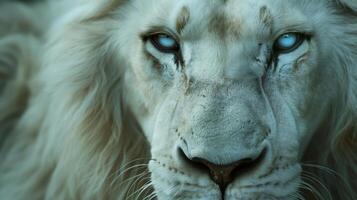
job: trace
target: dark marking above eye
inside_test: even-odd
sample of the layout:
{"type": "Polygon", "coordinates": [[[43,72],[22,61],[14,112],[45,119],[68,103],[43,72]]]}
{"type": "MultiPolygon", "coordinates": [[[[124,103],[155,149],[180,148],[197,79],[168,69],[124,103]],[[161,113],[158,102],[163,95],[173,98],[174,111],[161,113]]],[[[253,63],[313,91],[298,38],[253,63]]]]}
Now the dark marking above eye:
{"type": "Polygon", "coordinates": [[[268,6],[264,6],[260,8],[260,14],[259,16],[262,23],[263,21],[263,24],[272,24],[273,20],[273,18],[270,11],[267,7],[268,6]]]}
{"type": "Polygon", "coordinates": [[[177,19],[176,24],[176,29],[178,33],[181,33],[187,24],[190,18],[190,13],[189,9],[185,6],[184,6],[181,11],[177,19]]]}
{"type": "Polygon", "coordinates": [[[273,16],[270,11],[267,7],[268,6],[264,6],[260,8],[259,14],[259,18],[262,24],[267,27],[270,31],[271,33],[273,29],[273,27],[274,21],[273,16]]]}

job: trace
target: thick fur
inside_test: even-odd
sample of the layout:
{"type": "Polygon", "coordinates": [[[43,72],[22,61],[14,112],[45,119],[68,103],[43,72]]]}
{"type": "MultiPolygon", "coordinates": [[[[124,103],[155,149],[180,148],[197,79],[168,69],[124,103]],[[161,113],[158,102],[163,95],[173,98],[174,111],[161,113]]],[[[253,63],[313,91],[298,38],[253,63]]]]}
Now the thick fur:
{"type": "MultiPolygon", "coordinates": [[[[118,23],[113,15],[125,15],[125,11],[119,9],[125,1],[113,0],[78,3],[81,5],[70,9],[67,3],[60,4],[54,13],[49,13],[47,3],[36,4],[27,6],[15,3],[0,5],[0,146],[0,199],[117,199],[144,198],[151,191],[136,190],[148,182],[147,164],[150,159],[149,145],[129,108],[123,87],[123,75],[126,70],[127,61],[118,53],[119,45],[113,35],[113,25],[118,23]],[[134,178],[141,174],[147,177],[140,180],[134,178]]],[[[337,39],[330,42],[335,53],[332,61],[339,71],[337,78],[343,93],[330,112],[332,120],[327,121],[321,132],[329,132],[328,136],[321,134],[315,134],[303,157],[303,167],[305,172],[319,174],[320,182],[327,187],[315,186],[323,197],[327,189],[334,199],[352,200],[357,198],[357,111],[357,3],[353,0],[342,0],[338,2],[330,1],[332,23],[330,26],[337,39]]]]}

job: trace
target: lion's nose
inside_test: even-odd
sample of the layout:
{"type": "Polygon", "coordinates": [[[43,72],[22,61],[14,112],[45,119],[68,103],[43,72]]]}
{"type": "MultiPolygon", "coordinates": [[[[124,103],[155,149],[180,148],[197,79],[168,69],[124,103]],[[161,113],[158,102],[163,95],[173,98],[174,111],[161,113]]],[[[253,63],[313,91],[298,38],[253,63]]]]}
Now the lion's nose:
{"type": "Polygon", "coordinates": [[[206,159],[197,157],[189,158],[181,149],[181,153],[186,161],[186,162],[199,169],[202,170],[208,169],[210,174],[211,179],[219,186],[222,192],[224,192],[227,186],[238,176],[247,173],[257,167],[261,163],[264,158],[266,152],[266,148],[259,154],[257,156],[244,158],[230,164],[222,165],[216,164],[206,159]]]}

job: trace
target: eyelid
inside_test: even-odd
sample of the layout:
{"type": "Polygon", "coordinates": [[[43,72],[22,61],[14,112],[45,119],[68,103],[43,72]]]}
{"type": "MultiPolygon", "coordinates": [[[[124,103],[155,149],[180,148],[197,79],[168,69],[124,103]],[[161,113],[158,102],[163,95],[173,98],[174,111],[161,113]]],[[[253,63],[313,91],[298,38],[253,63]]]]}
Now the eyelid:
{"type": "Polygon", "coordinates": [[[173,31],[169,28],[161,26],[152,26],[149,30],[142,34],[141,33],[141,37],[145,42],[151,36],[158,34],[164,34],[169,36],[176,40],[180,45],[180,37],[179,39],[178,34],[173,31]]]}
{"type": "Polygon", "coordinates": [[[311,37],[315,35],[315,28],[305,21],[301,21],[303,22],[296,22],[292,24],[282,25],[279,28],[279,23],[277,26],[275,30],[273,31],[272,36],[273,36],[272,38],[274,41],[282,35],[288,33],[302,33],[306,35],[311,37]]]}

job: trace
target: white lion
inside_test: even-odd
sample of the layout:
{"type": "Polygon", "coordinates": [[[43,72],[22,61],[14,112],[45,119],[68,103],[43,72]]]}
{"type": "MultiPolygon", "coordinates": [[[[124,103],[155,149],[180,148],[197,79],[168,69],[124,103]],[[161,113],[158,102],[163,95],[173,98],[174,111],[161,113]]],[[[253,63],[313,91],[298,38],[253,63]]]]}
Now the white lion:
{"type": "Polygon", "coordinates": [[[357,200],[357,2],[353,0],[147,0],[53,1],[27,3],[1,2],[0,8],[0,199],[8,200],[65,199],[109,199],[185,199],[224,200],[243,199],[320,199],[357,200]]]}

